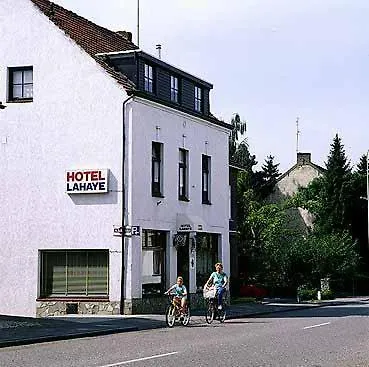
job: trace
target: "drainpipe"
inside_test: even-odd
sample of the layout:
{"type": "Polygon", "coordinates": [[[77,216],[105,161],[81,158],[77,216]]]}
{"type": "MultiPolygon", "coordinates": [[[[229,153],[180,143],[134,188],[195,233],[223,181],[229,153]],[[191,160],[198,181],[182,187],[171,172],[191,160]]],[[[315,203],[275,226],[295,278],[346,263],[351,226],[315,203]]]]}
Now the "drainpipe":
{"type": "Polygon", "coordinates": [[[125,126],[126,105],[129,101],[133,99],[134,95],[130,95],[128,98],[123,101],[122,108],[122,112],[123,116],[122,120],[123,126],[122,152],[122,191],[121,189],[122,195],[122,218],[121,222],[122,232],[122,255],[121,262],[122,260],[121,281],[121,291],[120,310],[120,314],[124,314],[125,287],[125,147],[126,143],[125,126]]]}

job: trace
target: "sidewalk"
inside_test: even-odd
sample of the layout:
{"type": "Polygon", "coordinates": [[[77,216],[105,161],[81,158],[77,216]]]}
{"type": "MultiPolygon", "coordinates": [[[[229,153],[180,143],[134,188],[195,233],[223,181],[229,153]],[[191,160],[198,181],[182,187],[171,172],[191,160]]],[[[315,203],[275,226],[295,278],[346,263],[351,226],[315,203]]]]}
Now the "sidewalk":
{"type": "MultiPolygon", "coordinates": [[[[164,315],[133,315],[127,316],[123,315],[113,316],[70,315],[63,317],[37,318],[21,317],[0,315],[0,348],[12,346],[53,341],[67,339],[87,337],[117,333],[150,329],[166,327],[164,315]]],[[[261,303],[250,303],[231,305],[228,310],[227,319],[231,319],[254,316],[287,311],[333,305],[340,305],[360,303],[369,303],[369,297],[352,297],[312,303],[298,303],[293,300],[271,299],[267,299],[261,303]]],[[[190,324],[204,323],[205,319],[201,310],[197,310],[192,313],[190,324]]]]}

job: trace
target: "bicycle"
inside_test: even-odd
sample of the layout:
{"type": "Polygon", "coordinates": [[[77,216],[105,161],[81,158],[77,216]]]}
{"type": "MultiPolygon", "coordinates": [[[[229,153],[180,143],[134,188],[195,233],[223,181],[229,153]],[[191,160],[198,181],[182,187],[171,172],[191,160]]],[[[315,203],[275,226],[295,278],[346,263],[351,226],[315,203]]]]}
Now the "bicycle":
{"type": "Polygon", "coordinates": [[[218,319],[220,323],[224,323],[224,322],[226,318],[226,305],[224,300],[225,296],[225,293],[223,296],[222,303],[222,307],[219,311],[218,306],[218,302],[217,297],[216,290],[217,289],[213,288],[209,290],[204,289],[204,298],[206,302],[206,306],[205,317],[207,323],[210,324],[212,323],[214,319],[218,319]]]}
{"type": "Polygon", "coordinates": [[[166,314],[166,323],[168,327],[172,328],[177,320],[181,322],[183,326],[187,326],[189,324],[190,318],[190,308],[188,302],[183,313],[182,314],[181,309],[180,302],[177,301],[175,296],[174,294],[170,294],[168,295],[169,299],[169,303],[170,302],[166,309],[165,316],[166,314]]]}

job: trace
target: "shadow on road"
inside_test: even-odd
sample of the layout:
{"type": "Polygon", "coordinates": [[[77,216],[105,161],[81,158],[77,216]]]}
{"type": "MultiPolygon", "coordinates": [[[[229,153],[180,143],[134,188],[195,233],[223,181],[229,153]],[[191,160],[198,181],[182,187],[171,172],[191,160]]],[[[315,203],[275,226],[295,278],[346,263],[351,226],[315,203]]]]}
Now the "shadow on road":
{"type": "Polygon", "coordinates": [[[347,305],[335,305],[323,307],[313,307],[305,309],[298,309],[290,311],[279,312],[268,314],[260,315],[256,315],[252,317],[262,318],[284,318],[317,317],[345,317],[349,316],[368,317],[369,315],[369,303],[363,302],[347,305]]]}

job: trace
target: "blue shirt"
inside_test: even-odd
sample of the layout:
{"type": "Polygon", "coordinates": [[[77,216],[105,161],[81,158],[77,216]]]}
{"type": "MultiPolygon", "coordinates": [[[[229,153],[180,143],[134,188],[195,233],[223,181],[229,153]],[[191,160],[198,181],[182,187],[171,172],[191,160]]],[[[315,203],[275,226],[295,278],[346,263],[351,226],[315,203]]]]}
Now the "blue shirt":
{"type": "Polygon", "coordinates": [[[223,286],[225,282],[227,277],[226,273],[222,272],[221,273],[215,272],[213,272],[210,277],[212,279],[213,283],[213,284],[217,289],[223,286]]]}
{"type": "Polygon", "coordinates": [[[187,290],[185,286],[184,285],[180,286],[177,283],[174,288],[175,294],[178,297],[183,297],[186,293],[187,295],[187,290]]]}

